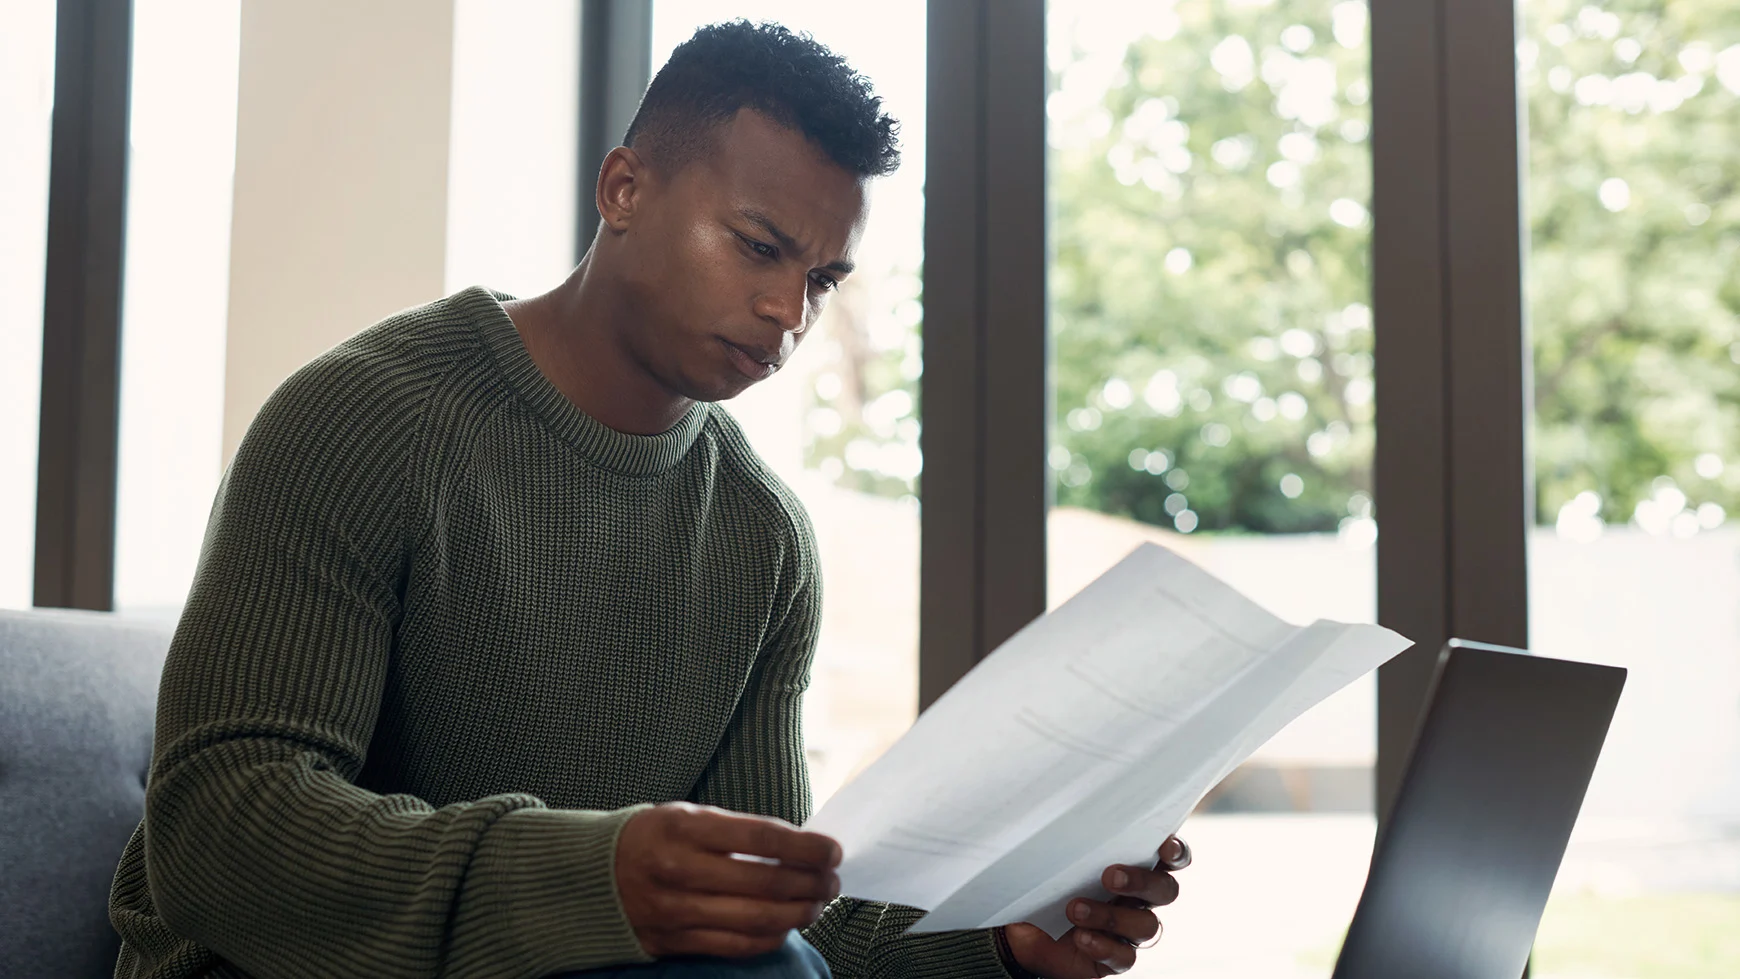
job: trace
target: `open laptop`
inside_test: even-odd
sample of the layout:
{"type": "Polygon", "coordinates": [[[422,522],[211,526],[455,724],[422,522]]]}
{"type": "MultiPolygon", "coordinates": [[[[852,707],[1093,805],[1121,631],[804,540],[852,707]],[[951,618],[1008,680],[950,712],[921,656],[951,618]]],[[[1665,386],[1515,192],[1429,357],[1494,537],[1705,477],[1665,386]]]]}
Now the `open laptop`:
{"type": "Polygon", "coordinates": [[[1400,788],[1376,842],[1369,877],[1334,971],[1334,979],[1521,979],[1533,940],[1626,677],[1625,669],[1537,657],[1517,650],[1453,640],[1445,649],[1400,788]]]}

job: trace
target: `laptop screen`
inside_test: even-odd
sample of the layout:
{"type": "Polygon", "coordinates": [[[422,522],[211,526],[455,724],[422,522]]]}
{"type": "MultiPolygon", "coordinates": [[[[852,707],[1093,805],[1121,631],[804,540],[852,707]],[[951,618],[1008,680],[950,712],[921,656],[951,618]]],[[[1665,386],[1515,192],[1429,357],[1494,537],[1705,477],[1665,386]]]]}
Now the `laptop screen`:
{"type": "Polygon", "coordinates": [[[1519,651],[1455,642],[1447,647],[1394,805],[1380,830],[1367,883],[1334,972],[1335,979],[1516,979],[1522,977],[1540,919],[1625,681],[1624,669],[1536,657],[1519,651]]]}

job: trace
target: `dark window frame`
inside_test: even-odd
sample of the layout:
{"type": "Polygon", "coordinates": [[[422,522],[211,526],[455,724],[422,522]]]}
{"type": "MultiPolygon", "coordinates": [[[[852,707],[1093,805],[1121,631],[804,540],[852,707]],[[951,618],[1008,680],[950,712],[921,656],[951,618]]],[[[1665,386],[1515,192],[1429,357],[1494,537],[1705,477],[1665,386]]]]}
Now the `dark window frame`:
{"type": "Polygon", "coordinates": [[[622,142],[651,76],[652,5],[648,0],[581,0],[579,46],[579,103],[578,154],[576,164],[576,260],[587,254],[601,218],[596,206],[596,183],[602,163],[607,154],[622,142]]]}
{"type": "Polygon", "coordinates": [[[1045,1],[1041,0],[930,0],[928,11],[923,373],[921,378],[922,430],[919,695],[927,707],[980,660],[1046,608],[1046,521],[1053,488],[1046,458],[1051,412],[1050,355],[1047,297],[1045,1]]]}
{"type": "Polygon", "coordinates": [[[35,537],[34,605],[109,611],[113,598],[118,452],[121,319],[126,226],[133,8],[131,0],[59,0],[56,15],[56,51],[43,314],[42,374],[35,537]]]}
{"type": "Polygon", "coordinates": [[[1377,428],[1374,480],[1379,516],[1378,620],[1417,641],[1416,647],[1378,671],[1378,798],[1380,820],[1397,788],[1439,650],[1452,637],[1526,648],[1528,640],[1526,539],[1532,494],[1527,442],[1531,385],[1522,291],[1521,132],[1515,59],[1516,12],[1513,0],[1386,0],[1373,3],[1371,17],[1374,177],[1373,273],[1377,428]]]}

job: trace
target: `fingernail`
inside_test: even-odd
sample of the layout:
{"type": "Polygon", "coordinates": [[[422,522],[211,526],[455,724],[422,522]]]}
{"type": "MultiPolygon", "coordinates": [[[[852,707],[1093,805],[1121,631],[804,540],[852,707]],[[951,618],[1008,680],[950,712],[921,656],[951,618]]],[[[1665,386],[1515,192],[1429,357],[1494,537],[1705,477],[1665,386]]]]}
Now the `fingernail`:
{"type": "Polygon", "coordinates": [[[1078,931],[1076,934],[1076,943],[1084,948],[1091,947],[1092,943],[1092,937],[1090,933],[1085,931],[1078,931]]]}
{"type": "Polygon", "coordinates": [[[1163,844],[1160,856],[1167,862],[1175,862],[1181,858],[1183,853],[1183,847],[1181,841],[1174,837],[1169,839],[1163,844]]]}
{"type": "Polygon", "coordinates": [[[1082,921],[1086,919],[1088,915],[1088,909],[1085,902],[1078,901],[1071,904],[1069,910],[1069,915],[1073,920],[1082,921]]]}
{"type": "Polygon", "coordinates": [[[1121,870],[1113,870],[1108,878],[1110,888],[1115,890],[1127,887],[1129,883],[1129,877],[1127,873],[1121,870]]]}

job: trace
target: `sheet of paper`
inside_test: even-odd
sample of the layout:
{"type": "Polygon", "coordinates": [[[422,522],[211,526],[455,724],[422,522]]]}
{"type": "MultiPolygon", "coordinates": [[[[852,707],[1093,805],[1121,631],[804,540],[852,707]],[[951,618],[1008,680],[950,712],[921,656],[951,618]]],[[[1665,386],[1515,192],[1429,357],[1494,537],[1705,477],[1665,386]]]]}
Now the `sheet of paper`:
{"type": "Polygon", "coordinates": [[[1301,712],[1411,644],[1387,629],[1322,622],[1303,628],[1283,622],[1202,570],[1157,545],[1145,544],[1057,610],[1035,621],[988,657],[923,714],[905,736],[819,810],[805,827],[837,837],[846,854],[840,871],[845,894],[931,909],[914,930],[930,931],[1032,921],[1057,935],[1067,927],[1061,909],[1073,895],[1103,895],[1096,881],[1106,864],[1152,862],[1155,850],[1213,785],[1301,712]]]}

